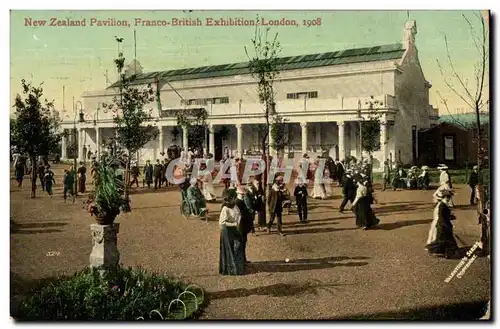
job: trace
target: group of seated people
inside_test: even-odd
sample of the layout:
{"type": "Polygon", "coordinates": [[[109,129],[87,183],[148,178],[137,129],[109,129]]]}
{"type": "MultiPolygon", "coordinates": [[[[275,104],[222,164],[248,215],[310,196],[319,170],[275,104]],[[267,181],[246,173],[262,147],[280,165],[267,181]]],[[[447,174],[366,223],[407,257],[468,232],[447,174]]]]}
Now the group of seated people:
{"type": "Polygon", "coordinates": [[[401,167],[397,165],[394,172],[392,179],[392,184],[393,190],[399,189],[428,189],[430,183],[429,174],[429,170],[428,166],[422,166],[421,168],[422,172],[420,174],[417,166],[413,166],[409,169],[408,173],[401,167]]]}

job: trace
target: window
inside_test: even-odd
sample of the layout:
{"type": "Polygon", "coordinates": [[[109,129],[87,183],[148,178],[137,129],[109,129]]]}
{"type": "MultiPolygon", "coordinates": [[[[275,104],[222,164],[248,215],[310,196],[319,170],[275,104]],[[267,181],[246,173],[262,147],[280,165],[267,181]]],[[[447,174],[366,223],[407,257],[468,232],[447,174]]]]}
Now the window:
{"type": "Polygon", "coordinates": [[[453,136],[444,136],[444,149],[445,153],[444,155],[444,159],[448,161],[453,161],[454,159],[454,140],[453,136]]]}
{"type": "Polygon", "coordinates": [[[316,91],[312,91],[314,92],[308,92],[308,98],[318,98],[318,92],[316,91]]]}
{"type": "Polygon", "coordinates": [[[287,99],[295,99],[314,98],[318,98],[318,92],[316,91],[313,91],[309,92],[301,92],[291,93],[287,93],[287,99]]]}
{"type": "Polygon", "coordinates": [[[228,104],[229,102],[229,97],[217,97],[215,98],[206,98],[194,99],[190,99],[185,102],[184,103],[181,99],[181,105],[197,105],[206,106],[210,102],[213,104],[228,104]]]}

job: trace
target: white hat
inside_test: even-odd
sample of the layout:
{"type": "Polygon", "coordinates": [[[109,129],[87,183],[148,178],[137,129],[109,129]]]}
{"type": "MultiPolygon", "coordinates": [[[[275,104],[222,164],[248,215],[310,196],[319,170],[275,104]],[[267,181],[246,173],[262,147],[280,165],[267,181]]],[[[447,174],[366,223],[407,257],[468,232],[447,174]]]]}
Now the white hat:
{"type": "Polygon", "coordinates": [[[427,165],[426,167],[425,165],[420,168],[423,170],[428,170],[429,169],[427,165]]]}
{"type": "Polygon", "coordinates": [[[449,168],[444,164],[441,164],[436,168],[440,170],[445,170],[449,168]]]}

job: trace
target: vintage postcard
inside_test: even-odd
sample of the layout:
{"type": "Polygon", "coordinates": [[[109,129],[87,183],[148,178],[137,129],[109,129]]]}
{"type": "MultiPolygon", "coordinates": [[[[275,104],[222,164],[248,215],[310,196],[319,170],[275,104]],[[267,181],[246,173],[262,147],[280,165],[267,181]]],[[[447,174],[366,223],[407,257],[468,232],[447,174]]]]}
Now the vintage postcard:
{"type": "Polygon", "coordinates": [[[10,11],[10,248],[11,316],[16,320],[106,320],[139,321],[184,319],[217,320],[490,320],[491,280],[490,247],[490,12],[482,10],[456,11],[344,11],[76,10],[70,11],[16,10],[10,11]]]}

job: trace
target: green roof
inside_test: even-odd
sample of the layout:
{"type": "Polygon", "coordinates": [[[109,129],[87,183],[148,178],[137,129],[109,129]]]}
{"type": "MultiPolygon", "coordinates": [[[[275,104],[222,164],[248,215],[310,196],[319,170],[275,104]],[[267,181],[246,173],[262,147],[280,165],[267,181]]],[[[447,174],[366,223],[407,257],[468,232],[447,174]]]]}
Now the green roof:
{"type": "MultiPolygon", "coordinates": [[[[462,126],[469,127],[476,125],[476,117],[475,113],[464,113],[466,114],[444,115],[440,116],[438,120],[440,122],[445,122],[457,125],[457,124],[462,126]]],[[[480,112],[480,123],[483,124],[489,123],[489,113],[485,112],[480,112]]]]}
{"type": "MultiPolygon", "coordinates": [[[[277,70],[281,71],[345,64],[397,59],[402,58],[405,50],[400,42],[395,44],[383,45],[371,47],[349,49],[330,52],[286,57],[277,58],[277,70]]],[[[249,67],[249,62],[235,63],[173,70],[138,74],[132,82],[132,84],[145,84],[154,83],[157,78],[160,81],[175,81],[197,79],[220,77],[246,74],[250,74],[249,67]]],[[[110,88],[118,87],[120,83],[116,81],[110,88]]]]}

